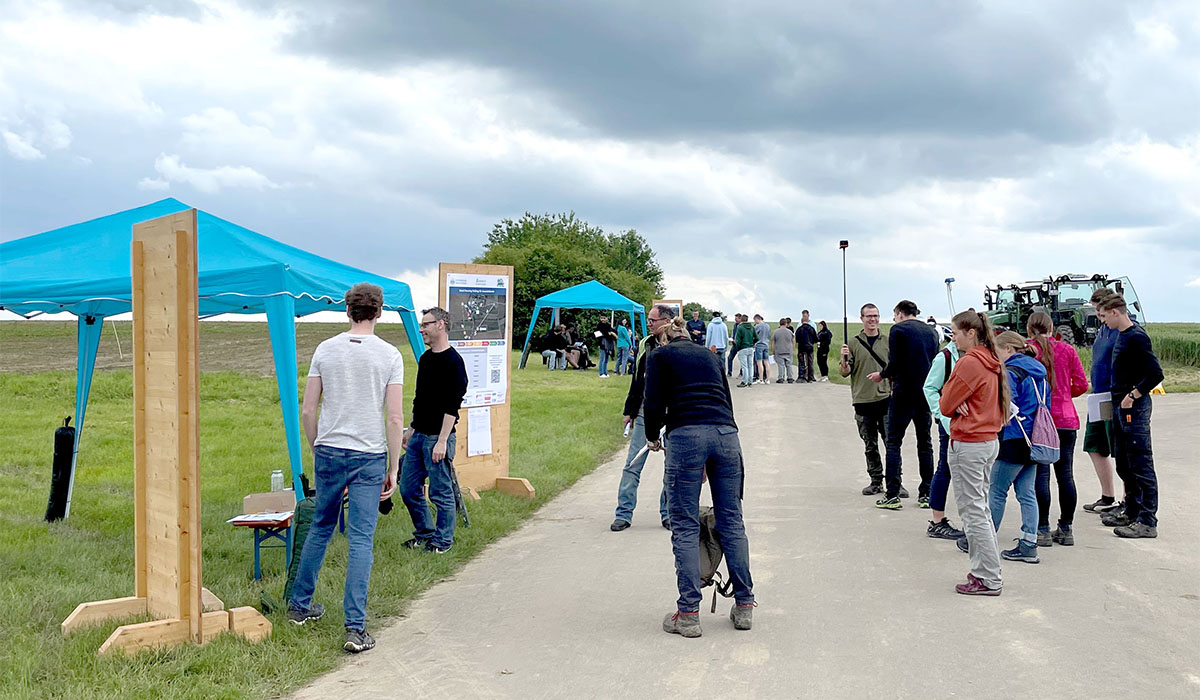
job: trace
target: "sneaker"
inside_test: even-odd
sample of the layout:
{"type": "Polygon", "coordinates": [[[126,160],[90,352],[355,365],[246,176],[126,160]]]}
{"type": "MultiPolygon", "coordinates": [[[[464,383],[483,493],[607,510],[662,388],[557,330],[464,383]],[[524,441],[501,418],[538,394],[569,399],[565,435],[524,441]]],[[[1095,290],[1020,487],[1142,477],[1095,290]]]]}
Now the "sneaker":
{"type": "Polygon", "coordinates": [[[440,555],[448,553],[452,547],[452,543],[443,547],[436,546],[431,541],[426,543],[426,551],[431,553],[440,555]]]}
{"type": "Polygon", "coordinates": [[[619,518],[614,520],[610,526],[610,530],[614,532],[618,532],[627,529],[631,526],[631,522],[627,521],[619,518]]]}
{"type": "Polygon", "coordinates": [[[668,530],[672,529],[670,527],[669,519],[665,518],[661,520],[661,524],[664,529],[668,530]]]}
{"type": "Polygon", "coordinates": [[[1047,547],[1052,546],[1053,540],[1049,530],[1043,530],[1039,528],[1037,535],[1037,547],[1047,547]]]}
{"type": "Polygon", "coordinates": [[[926,509],[930,508],[929,500],[928,496],[918,496],[917,502],[918,508],[926,509]]]}
{"type": "Polygon", "coordinates": [[[904,508],[900,502],[899,498],[895,497],[887,498],[877,499],[875,506],[878,508],[883,509],[898,510],[904,508]]]}
{"type": "Polygon", "coordinates": [[[428,543],[428,539],[411,538],[401,544],[401,547],[405,549],[416,550],[423,550],[427,549],[428,543]]]}
{"type": "Polygon", "coordinates": [[[901,486],[898,495],[901,498],[908,498],[911,496],[905,487],[901,486]]]}
{"type": "Polygon", "coordinates": [[[1107,527],[1118,527],[1130,525],[1131,522],[1123,509],[1119,511],[1113,510],[1101,516],[1101,523],[1107,527]]]}
{"type": "Polygon", "coordinates": [[[789,379],[788,378],[787,383],[790,384],[794,383],[795,380],[791,379],[789,379]]]}
{"type": "Polygon", "coordinates": [[[1095,502],[1083,505],[1082,508],[1089,513],[1100,514],[1107,512],[1122,505],[1111,498],[1102,497],[1095,502]]]}
{"type": "Polygon", "coordinates": [[[963,584],[958,584],[955,588],[957,593],[965,595],[992,596],[997,596],[1001,595],[1001,587],[989,588],[978,579],[971,574],[967,574],[967,583],[963,584]]]}
{"type": "Polygon", "coordinates": [[[1074,539],[1071,527],[1060,524],[1055,530],[1050,533],[1054,543],[1064,546],[1074,546],[1074,539]]]}
{"type": "Polygon", "coordinates": [[[862,489],[862,495],[874,495],[884,493],[884,489],[881,482],[871,482],[870,484],[862,489]]]}
{"type": "Polygon", "coordinates": [[[740,382],[737,386],[738,388],[742,388],[750,386],[751,385],[744,383],[746,382],[740,382]]]}
{"type": "Polygon", "coordinates": [[[1124,538],[1157,538],[1157,528],[1140,522],[1133,522],[1131,524],[1114,528],[1114,534],[1119,537],[1124,538]]]}
{"type": "Polygon", "coordinates": [[[956,543],[958,548],[961,552],[965,554],[969,554],[969,543],[968,539],[964,534],[958,538],[956,543]]]}
{"type": "Polygon", "coordinates": [[[1002,558],[1011,561],[1020,561],[1032,564],[1041,563],[1037,553],[1037,544],[1031,544],[1024,540],[1016,539],[1017,546],[1010,550],[1004,550],[1000,553],[1002,558]]]}
{"type": "Polygon", "coordinates": [[[777,379],[774,383],[781,384],[785,383],[785,380],[783,379],[777,379]]]}
{"type": "Polygon", "coordinates": [[[699,638],[702,634],[699,612],[687,613],[676,611],[677,612],[667,614],[663,621],[663,630],[668,633],[674,634],[678,634],[686,638],[699,638]]]}
{"type": "Polygon", "coordinates": [[[751,603],[749,604],[736,604],[731,608],[729,616],[736,630],[750,630],[752,627],[752,612],[757,603],[751,603]]]}
{"type": "Polygon", "coordinates": [[[364,630],[358,630],[347,628],[345,634],[344,650],[351,653],[360,653],[374,648],[375,644],[375,640],[369,633],[364,630]]]}
{"type": "Polygon", "coordinates": [[[948,518],[943,517],[939,522],[930,521],[927,530],[927,537],[934,538],[956,540],[964,536],[963,532],[953,527],[948,518]]]}
{"type": "Polygon", "coordinates": [[[294,607],[289,604],[287,615],[289,622],[298,626],[302,626],[308,622],[318,620],[324,615],[325,609],[321,604],[313,604],[309,609],[305,610],[294,607]]]}

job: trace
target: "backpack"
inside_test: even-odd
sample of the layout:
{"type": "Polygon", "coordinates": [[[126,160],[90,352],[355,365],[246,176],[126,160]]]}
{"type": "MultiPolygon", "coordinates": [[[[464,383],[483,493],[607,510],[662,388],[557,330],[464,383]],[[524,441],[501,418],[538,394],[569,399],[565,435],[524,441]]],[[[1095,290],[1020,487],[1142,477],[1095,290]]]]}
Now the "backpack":
{"type": "Polygon", "coordinates": [[[699,514],[700,529],[699,537],[701,588],[714,586],[711,612],[716,612],[717,592],[726,598],[733,597],[732,581],[725,581],[718,570],[723,558],[723,551],[715,523],[715,515],[712,507],[700,507],[699,514]]]}
{"type": "MultiPolygon", "coordinates": [[[[1038,409],[1034,417],[1032,432],[1027,433],[1018,416],[1017,423],[1023,434],[1030,449],[1030,458],[1032,462],[1039,464],[1053,464],[1059,461],[1061,452],[1059,437],[1050,414],[1049,405],[1049,395],[1048,386],[1046,392],[1039,391],[1039,382],[1035,381],[1033,387],[1038,400],[1038,409]]],[[[1028,372],[1018,367],[1010,367],[1018,376],[1019,380],[1018,385],[1029,377],[1028,372]]]]}

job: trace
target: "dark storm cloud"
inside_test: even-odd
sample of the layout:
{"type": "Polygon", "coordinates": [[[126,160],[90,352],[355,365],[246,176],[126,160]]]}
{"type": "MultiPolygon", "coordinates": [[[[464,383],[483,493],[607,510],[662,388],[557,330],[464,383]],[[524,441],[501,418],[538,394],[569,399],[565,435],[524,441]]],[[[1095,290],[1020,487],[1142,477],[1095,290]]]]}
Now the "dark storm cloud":
{"type": "Polygon", "coordinates": [[[740,4],[719,3],[561,2],[496,3],[485,0],[444,3],[365,2],[312,5],[308,23],[290,38],[290,49],[374,69],[424,62],[447,62],[504,69],[531,89],[547,92],[564,109],[600,133],[648,139],[686,139],[730,132],[806,131],[829,134],[1027,135],[1034,140],[1071,143],[1091,140],[1109,127],[1110,113],[1099,76],[1084,68],[1090,43],[1113,32],[1129,33],[1126,9],[1090,3],[1078,8],[1047,2],[1035,16],[998,4],[948,0],[920,3],[883,2],[740,4]]]}

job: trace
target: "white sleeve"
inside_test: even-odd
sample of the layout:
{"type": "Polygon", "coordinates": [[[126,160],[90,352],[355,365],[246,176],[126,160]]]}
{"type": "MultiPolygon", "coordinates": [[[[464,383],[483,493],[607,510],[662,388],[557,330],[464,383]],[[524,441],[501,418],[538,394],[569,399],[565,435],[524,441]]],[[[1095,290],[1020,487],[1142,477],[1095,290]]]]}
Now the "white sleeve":
{"type": "Polygon", "coordinates": [[[403,355],[397,351],[392,362],[390,374],[387,384],[390,385],[396,384],[403,385],[404,381],[404,368],[403,355]]]}
{"type": "Polygon", "coordinates": [[[317,349],[314,352],[310,365],[308,376],[311,377],[321,377],[320,367],[320,363],[322,356],[322,346],[318,345],[317,349]]]}

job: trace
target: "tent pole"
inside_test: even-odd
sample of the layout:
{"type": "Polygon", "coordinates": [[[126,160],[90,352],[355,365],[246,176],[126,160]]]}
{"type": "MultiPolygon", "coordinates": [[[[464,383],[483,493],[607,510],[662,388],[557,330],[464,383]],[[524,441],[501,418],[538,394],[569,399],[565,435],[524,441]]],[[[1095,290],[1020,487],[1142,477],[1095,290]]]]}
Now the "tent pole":
{"type": "Polygon", "coordinates": [[[541,308],[539,305],[535,304],[530,323],[519,364],[518,369],[524,369],[526,365],[532,333],[536,324],[538,314],[541,308]]]}
{"type": "Polygon", "coordinates": [[[419,319],[415,311],[405,309],[398,312],[404,325],[409,344],[413,352],[415,359],[419,360],[425,349],[424,340],[420,333],[420,324],[419,319]]]}
{"type": "Polygon", "coordinates": [[[104,317],[96,314],[85,314],[77,318],[77,371],[75,419],[75,437],[64,518],[69,518],[74,485],[80,440],[88,402],[104,317]]]}
{"type": "Polygon", "coordinates": [[[298,374],[296,353],[295,308],[295,299],[287,294],[267,297],[265,302],[276,377],[294,490],[297,501],[304,499],[304,493],[300,477],[302,473],[302,452],[299,409],[298,374]]]}

